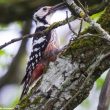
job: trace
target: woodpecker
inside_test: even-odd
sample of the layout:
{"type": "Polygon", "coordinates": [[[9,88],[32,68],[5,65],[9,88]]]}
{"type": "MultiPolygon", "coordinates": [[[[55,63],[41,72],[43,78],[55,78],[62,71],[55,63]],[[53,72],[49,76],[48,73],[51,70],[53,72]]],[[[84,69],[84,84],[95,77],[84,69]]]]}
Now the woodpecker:
{"type": "MultiPolygon", "coordinates": [[[[71,31],[69,28],[68,24],[65,25],[52,30],[43,36],[35,36],[33,37],[32,50],[31,55],[30,55],[28,63],[27,62],[26,74],[23,79],[22,82],[23,85],[24,83],[22,94],[20,99],[22,99],[27,93],[29,89],[29,88],[33,83],[36,80],[43,74],[45,70],[48,66],[50,62],[54,62],[56,59],[59,53],[63,50],[65,45],[67,45],[70,39],[69,34],[71,37],[71,31]],[[63,45],[62,42],[62,38],[67,42],[63,42],[63,45]],[[68,38],[69,36],[69,40],[68,38]]],[[[40,32],[44,30],[49,27],[52,23],[62,20],[63,20],[67,17],[66,14],[67,8],[65,11],[65,6],[63,7],[60,5],[56,5],[58,6],[47,6],[41,7],[38,11],[34,13],[33,18],[36,24],[36,31],[34,32],[40,32]],[[58,13],[60,14],[57,14],[58,13]]],[[[79,20],[75,20],[75,21],[70,23],[72,27],[72,29],[76,30],[75,32],[77,32],[77,29],[80,24],[80,22],[79,20]]],[[[71,16],[70,10],[69,12],[69,16],[71,16]]]]}
{"type": "MultiPolygon", "coordinates": [[[[52,62],[56,60],[57,56],[60,51],[59,47],[59,43],[58,38],[57,40],[55,35],[54,37],[53,31],[51,31],[49,32],[43,36],[34,36],[33,39],[32,47],[32,51],[30,55],[29,60],[27,64],[26,70],[26,74],[23,79],[22,81],[23,87],[23,89],[20,100],[21,99],[26,95],[29,89],[29,88],[35,80],[37,80],[43,73],[46,68],[49,64],[49,62],[51,62],[52,60],[52,62]]],[[[44,30],[50,26],[50,20],[52,16],[52,15],[57,9],[57,7],[43,6],[45,7],[42,7],[36,12],[35,13],[33,16],[33,18],[37,25],[36,27],[36,31],[34,32],[40,32],[44,30]]]]}

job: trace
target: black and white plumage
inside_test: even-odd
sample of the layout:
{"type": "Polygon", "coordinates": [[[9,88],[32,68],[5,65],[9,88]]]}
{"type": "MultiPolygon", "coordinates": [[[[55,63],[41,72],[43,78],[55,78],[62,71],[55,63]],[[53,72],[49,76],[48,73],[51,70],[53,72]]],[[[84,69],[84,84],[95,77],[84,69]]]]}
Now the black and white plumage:
{"type": "MultiPolygon", "coordinates": [[[[54,48],[54,44],[52,40],[51,42],[51,32],[48,32],[48,33],[44,35],[46,36],[34,36],[32,46],[32,51],[30,56],[29,59],[26,70],[26,74],[23,79],[22,82],[23,83],[24,83],[23,91],[21,96],[21,100],[22,98],[26,93],[27,95],[28,89],[29,91],[29,86],[42,74],[46,66],[48,66],[49,61],[50,61],[56,58],[56,54],[54,58],[53,51],[51,54],[51,51],[52,49],[56,51],[57,50],[55,46],[54,48]],[[53,58],[51,59],[48,58],[53,58]]],[[[37,27],[35,32],[40,32],[44,30],[49,26],[49,21],[48,23],[50,16],[51,18],[51,15],[49,11],[51,10],[51,8],[47,6],[44,7],[40,9],[35,13],[33,19],[34,17],[35,22],[37,23],[37,27]]]]}
{"type": "MultiPolygon", "coordinates": [[[[26,70],[26,74],[22,81],[22,83],[26,83],[24,85],[24,89],[23,94],[28,91],[29,88],[26,87],[30,86],[33,81],[31,80],[32,74],[32,73],[34,70],[37,64],[41,61],[43,54],[43,53],[47,46],[51,36],[50,37],[50,33],[49,32],[46,36],[38,37],[37,36],[33,38],[33,46],[31,54],[29,58],[29,59],[26,70]]],[[[37,27],[36,32],[42,31],[46,29],[47,28],[43,26],[38,28],[37,27]]]]}
{"type": "MultiPolygon", "coordinates": [[[[68,44],[71,36],[71,30],[69,28],[68,24],[64,24],[66,25],[59,27],[55,29],[43,36],[34,36],[33,40],[32,51],[30,56],[29,59],[26,70],[26,74],[23,79],[22,83],[24,83],[23,91],[21,97],[21,98],[26,94],[27,94],[29,88],[32,83],[41,76],[45,69],[48,65],[50,61],[55,61],[59,52],[62,51],[63,47],[68,44]],[[59,41],[60,37],[64,39],[59,41]],[[62,43],[64,44],[61,44],[63,40],[66,41],[62,43]]],[[[55,8],[53,8],[49,6],[46,6],[41,8],[34,14],[33,18],[37,25],[36,28],[36,32],[42,31],[46,29],[46,28],[50,26],[50,24],[54,23],[54,22],[66,19],[66,12],[67,10],[59,10],[54,15],[55,8]],[[52,19],[52,18],[56,19],[55,21],[53,20],[52,19]],[[55,16],[58,15],[57,17],[55,16]]],[[[80,23],[80,20],[76,20],[70,23],[73,29],[77,34],[80,23]]],[[[71,16],[71,14],[69,11],[69,16],[71,16]]]]}

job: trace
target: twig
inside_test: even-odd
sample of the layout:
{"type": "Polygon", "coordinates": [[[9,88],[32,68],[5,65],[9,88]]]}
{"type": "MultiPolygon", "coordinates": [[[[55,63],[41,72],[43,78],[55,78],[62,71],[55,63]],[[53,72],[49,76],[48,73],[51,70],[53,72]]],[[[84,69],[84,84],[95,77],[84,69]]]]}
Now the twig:
{"type": "Polygon", "coordinates": [[[79,5],[87,15],[88,13],[88,12],[79,0],[76,1],[80,4],[79,5]]]}
{"type": "Polygon", "coordinates": [[[74,34],[77,36],[79,35],[71,28],[71,25],[68,19],[68,11],[66,11],[66,18],[69,28],[72,32],[74,34]]]}
{"type": "Polygon", "coordinates": [[[3,44],[3,45],[0,46],[0,50],[1,49],[9,45],[10,44],[14,43],[21,40],[25,40],[24,39],[33,37],[33,36],[37,34],[28,34],[24,36],[19,38],[12,39],[12,40],[8,42],[3,44]]]}
{"type": "Polygon", "coordinates": [[[84,19],[81,19],[80,26],[78,33],[78,36],[76,37],[79,37],[82,30],[83,20],[84,19]]]}
{"type": "MultiPolygon", "coordinates": [[[[70,40],[69,44],[66,46],[69,47],[71,44],[72,43],[77,40],[79,37],[80,36],[80,33],[82,28],[83,19],[81,19],[80,28],[79,28],[79,31],[78,34],[72,29],[70,22],[68,21],[68,11],[66,11],[66,18],[69,28],[72,31],[73,34],[77,36],[74,38],[73,37],[70,40]]],[[[67,50],[65,49],[65,50],[67,50]]],[[[70,50],[71,51],[71,50],[70,50]]],[[[72,52],[71,52],[72,53],[72,52]]],[[[72,55],[71,55],[72,56],[72,55]]],[[[73,58],[72,59],[73,59],[73,58]]]]}
{"type": "MultiPolygon", "coordinates": [[[[87,6],[86,10],[79,0],[77,0],[77,1],[82,9],[87,13],[90,15],[91,15],[95,14],[104,10],[109,3],[109,0],[104,0],[99,4],[97,4],[99,5],[95,7],[97,8],[91,9],[89,10],[87,6]]],[[[59,9],[62,9],[67,7],[65,3],[66,2],[61,2],[63,3],[60,3],[54,6],[58,6],[57,5],[62,7],[59,9]]]]}
{"type": "Polygon", "coordinates": [[[60,7],[60,9],[63,9],[67,7],[65,3],[66,2],[61,2],[61,3],[54,5],[53,8],[58,7],[60,7]]]}

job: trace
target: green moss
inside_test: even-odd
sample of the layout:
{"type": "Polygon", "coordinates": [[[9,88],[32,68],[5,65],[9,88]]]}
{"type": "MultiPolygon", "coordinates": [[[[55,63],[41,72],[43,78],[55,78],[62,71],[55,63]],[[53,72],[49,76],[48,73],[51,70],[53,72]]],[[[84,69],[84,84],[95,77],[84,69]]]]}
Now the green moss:
{"type": "Polygon", "coordinates": [[[103,45],[104,44],[104,40],[103,40],[100,38],[95,36],[94,38],[94,36],[92,37],[84,38],[77,40],[71,44],[70,48],[66,51],[65,55],[70,55],[71,54],[70,51],[72,50],[74,52],[78,51],[79,53],[79,51],[83,53],[83,52],[87,50],[87,49],[91,50],[89,49],[97,49],[98,47],[103,45]],[[85,49],[86,49],[86,50],[85,50],[85,49]]]}
{"type": "Polygon", "coordinates": [[[20,101],[22,102],[19,103],[21,103],[20,106],[21,110],[23,109],[30,104],[30,102],[28,98],[29,97],[24,97],[26,98],[22,98],[24,99],[20,101]]]}
{"type": "Polygon", "coordinates": [[[70,46],[74,49],[77,49],[82,47],[93,46],[94,42],[96,38],[92,39],[88,39],[90,40],[86,39],[82,39],[77,41],[70,46]]]}
{"type": "Polygon", "coordinates": [[[110,4],[106,9],[104,15],[103,13],[101,17],[98,21],[104,29],[110,33],[110,4]]]}
{"type": "Polygon", "coordinates": [[[25,97],[24,99],[20,101],[19,106],[20,104],[20,110],[25,110],[23,109],[30,105],[30,103],[33,104],[35,104],[35,105],[40,102],[40,101],[42,98],[43,97],[39,96],[31,103],[29,99],[28,98],[30,97],[25,97]]]}
{"type": "Polygon", "coordinates": [[[35,104],[39,103],[42,98],[41,96],[38,96],[36,100],[33,101],[33,104],[35,104]]]}

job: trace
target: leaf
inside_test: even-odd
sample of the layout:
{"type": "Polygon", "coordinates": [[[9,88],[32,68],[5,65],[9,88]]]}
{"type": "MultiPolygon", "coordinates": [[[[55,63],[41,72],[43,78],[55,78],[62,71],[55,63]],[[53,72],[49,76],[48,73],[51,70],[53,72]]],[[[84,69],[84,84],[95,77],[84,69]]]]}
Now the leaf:
{"type": "Polygon", "coordinates": [[[95,20],[96,21],[99,19],[104,12],[103,10],[102,12],[100,12],[91,16],[91,18],[95,20]]]}
{"type": "Polygon", "coordinates": [[[7,53],[3,50],[0,50],[0,56],[5,55],[7,53]]]}
{"type": "Polygon", "coordinates": [[[96,82],[96,89],[99,90],[101,89],[104,82],[104,78],[99,78],[96,82]]]}

